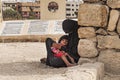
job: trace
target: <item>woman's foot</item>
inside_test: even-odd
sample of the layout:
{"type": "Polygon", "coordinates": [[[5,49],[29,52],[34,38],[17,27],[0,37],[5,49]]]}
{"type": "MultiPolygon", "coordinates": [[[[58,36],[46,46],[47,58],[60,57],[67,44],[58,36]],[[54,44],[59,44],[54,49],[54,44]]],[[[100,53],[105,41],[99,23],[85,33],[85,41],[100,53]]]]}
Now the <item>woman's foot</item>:
{"type": "Polygon", "coordinates": [[[46,63],[46,58],[42,58],[41,60],[40,58],[40,62],[44,64],[46,63]]]}

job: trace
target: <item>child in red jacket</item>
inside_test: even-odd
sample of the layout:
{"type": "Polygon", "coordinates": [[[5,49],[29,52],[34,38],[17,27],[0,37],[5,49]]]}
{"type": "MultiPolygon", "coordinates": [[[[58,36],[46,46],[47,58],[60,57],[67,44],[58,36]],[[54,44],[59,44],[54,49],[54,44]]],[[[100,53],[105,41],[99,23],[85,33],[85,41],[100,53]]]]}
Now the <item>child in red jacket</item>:
{"type": "Polygon", "coordinates": [[[52,45],[51,49],[54,54],[55,57],[59,57],[60,58],[65,62],[66,66],[70,67],[68,66],[74,66],[75,65],[75,61],[74,60],[69,54],[62,50],[60,50],[62,46],[63,47],[66,46],[68,44],[68,40],[67,39],[63,39],[59,42],[61,43],[57,43],[54,45],[52,45]],[[66,56],[68,56],[72,63],[71,63],[67,60],[66,56]]]}

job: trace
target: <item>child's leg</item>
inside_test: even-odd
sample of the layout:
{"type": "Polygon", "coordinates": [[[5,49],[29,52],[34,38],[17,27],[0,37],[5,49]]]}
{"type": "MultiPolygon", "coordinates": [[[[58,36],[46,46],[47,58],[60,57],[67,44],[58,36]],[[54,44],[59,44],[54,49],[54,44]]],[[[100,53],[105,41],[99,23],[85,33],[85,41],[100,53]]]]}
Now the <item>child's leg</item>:
{"type": "Polygon", "coordinates": [[[66,54],[65,52],[66,56],[68,56],[72,63],[75,63],[74,59],[67,53],[66,54]]]}
{"type": "Polygon", "coordinates": [[[71,64],[67,59],[65,55],[62,55],[61,57],[62,59],[65,63],[67,67],[74,66],[74,64],[71,64]]]}

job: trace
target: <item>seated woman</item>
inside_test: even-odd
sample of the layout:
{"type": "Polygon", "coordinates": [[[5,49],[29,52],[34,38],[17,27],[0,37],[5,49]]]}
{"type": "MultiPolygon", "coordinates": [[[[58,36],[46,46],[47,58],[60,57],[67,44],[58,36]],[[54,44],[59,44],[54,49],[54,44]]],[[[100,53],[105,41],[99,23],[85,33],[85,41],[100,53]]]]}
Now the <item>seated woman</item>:
{"type": "MultiPolygon", "coordinates": [[[[77,63],[80,57],[78,54],[77,49],[78,42],[79,40],[77,31],[79,27],[77,23],[77,21],[67,19],[63,21],[62,25],[64,32],[70,34],[67,36],[65,35],[60,38],[59,42],[59,44],[62,39],[63,38],[67,38],[68,40],[69,41],[67,47],[66,45],[67,51],[67,53],[73,58],[76,63],[77,63]]],[[[66,65],[62,59],[54,56],[52,51],[51,48],[53,45],[57,45],[55,41],[54,42],[51,38],[47,38],[46,40],[46,44],[47,54],[46,65],[48,65],[54,67],[66,67],[66,65]]],[[[70,62],[71,62],[69,58],[67,56],[67,60],[70,62]]]]}

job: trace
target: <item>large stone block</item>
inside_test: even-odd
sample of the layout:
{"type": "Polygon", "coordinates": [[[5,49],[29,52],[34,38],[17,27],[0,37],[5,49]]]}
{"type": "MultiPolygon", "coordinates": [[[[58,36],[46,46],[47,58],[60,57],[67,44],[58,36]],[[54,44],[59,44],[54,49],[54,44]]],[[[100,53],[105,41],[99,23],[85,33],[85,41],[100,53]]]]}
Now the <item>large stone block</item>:
{"type": "Polygon", "coordinates": [[[110,18],[107,30],[110,31],[114,31],[116,27],[119,16],[119,11],[117,10],[111,10],[110,14],[110,18]]]}
{"type": "Polygon", "coordinates": [[[99,63],[98,62],[94,63],[87,63],[80,66],[73,67],[69,68],[67,72],[66,73],[67,78],[68,76],[68,80],[102,80],[102,79],[104,75],[104,67],[103,63],[99,63]]]}
{"type": "Polygon", "coordinates": [[[101,35],[97,36],[98,44],[98,46],[96,47],[103,49],[109,48],[120,49],[120,44],[119,46],[120,42],[119,36],[99,36],[101,35]]]}
{"type": "Polygon", "coordinates": [[[120,18],[117,25],[117,31],[120,35],[120,18]]]}
{"type": "Polygon", "coordinates": [[[95,37],[96,36],[95,31],[96,30],[92,27],[80,27],[78,30],[79,39],[80,38],[88,38],[95,37]]]}
{"type": "Polygon", "coordinates": [[[108,19],[108,15],[109,11],[107,6],[103,5],[95,4],[82,4],[79,6],[78,17],[78,24],[84,26],[88,26],[101,27],[105,27],[107,24],[108,19]]]}
{"type": "Polygon", "coordinates": [[[92,41],[85,39],[80,39],[78,46],[78,52],[81,57],[85,58],[86,57],[90,58],[95,57],[98,55],[98,52],[96,48],[96,44],[92,41]]]}
{"type": "MultiPolygon", "coordinates": [[[[115,50],[103,50],[105,51],[101,51],[99,57],[98,56],[98,61],[103,62],[105,65],[105,70],[110,73],[120,75],[120,52],[116,52],[115,50]]],[[[118,45],[119,45],[119,44],[118,43],[118,45]]]]}
{"type": "Polygon", "coordinates": [[[120,8],[120,0],[107,0],[107,3],[109,7],[114,8],[120,8]]]}

